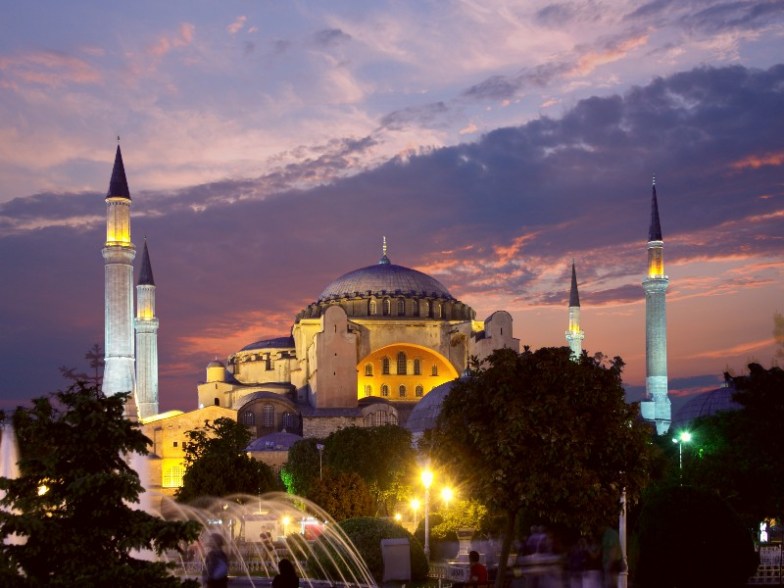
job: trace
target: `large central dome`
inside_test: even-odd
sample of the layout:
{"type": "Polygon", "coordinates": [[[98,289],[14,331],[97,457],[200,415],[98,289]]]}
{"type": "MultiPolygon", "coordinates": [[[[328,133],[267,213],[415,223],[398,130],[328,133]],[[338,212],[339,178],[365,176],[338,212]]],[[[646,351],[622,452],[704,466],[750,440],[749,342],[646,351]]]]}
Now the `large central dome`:
{"type": "Polygon", "coordinates": [[[400,294],[410,296],[418,296],[449,299],[454,299],[442,283],[434,278],[416,270],[391,263],[385,254],[378,264],[365,267],[352,271],[341,276],[328,285],[319,296],[318,302],[323,302],[330,299],[370,294],[377,295],[383,294],[390,295],[400,294]]]}

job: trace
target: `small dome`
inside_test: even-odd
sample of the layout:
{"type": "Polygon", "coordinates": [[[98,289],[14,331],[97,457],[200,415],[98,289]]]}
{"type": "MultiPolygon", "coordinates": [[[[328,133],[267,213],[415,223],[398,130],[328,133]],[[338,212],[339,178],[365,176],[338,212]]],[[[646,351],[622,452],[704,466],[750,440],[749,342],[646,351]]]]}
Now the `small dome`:
{"type": "Polygon", "coordinates": [[[295,347],[293,336],[284,336],[271,339],[268,339],[254,342],[242,348],[241,351],[246,351],[264,349],[268,349],[291,348],[295,347]]]}
{"type": "Polygon", "coordinates": [[[732,397],[736,390],[731,386],[722,386],[722,387],[706,392],[701,393],[696,395],[683,405],[674,416],[672,420],[672,426],[675,428],[686,425],[699,417],[710,416],[722,411],[738,410],[742,406],[734,401],[732,397]]]}
{"type": "Polygon", "coordinates": [[[323,302],[329,299],[371,294],[397,294],[421,296],[431,296],[437,298],[454,299],[443,284],[434,278],[416,270],[390,263],[385,256],[380,263],[355,270],[341,276],[328,285],[319,296],[318,302],[323,302]]]}
{"type": "Polygon", "coordinates": [[[451,380],[440,385],[434,388],[423,397],[416,405],[411,412],[406,422],[405,426],[413,435],[421,434],[430,429],[434,428],[444,400],[449,393],[456,380],[451,380]]]}
{"type": "Polygon", "coordinates": [[[217,359],[212,361],[207,365],[207,369],[214,368],[225,368],[225,365],[217,359]]]}

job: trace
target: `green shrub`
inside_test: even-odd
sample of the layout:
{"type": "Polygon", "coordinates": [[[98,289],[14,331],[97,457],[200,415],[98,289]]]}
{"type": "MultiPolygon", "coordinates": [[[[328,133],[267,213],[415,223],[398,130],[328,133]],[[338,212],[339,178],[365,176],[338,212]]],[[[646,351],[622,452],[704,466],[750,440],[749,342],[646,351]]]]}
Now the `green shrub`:
{"type": "MultiPolygon", "coordinates": [[[[427,578],[428,566],[422,546],[411,534],[402,527],[387,520],[369,517],[361,517],[346,520],[340,523],[340,526],[357,549],[376,581],[380,583],[383,577],[383,563],[381,544],[381,539],[408,538],[410,545],[412,580],[423,580],[427,578]]],[[[345,576],[348,570],[336,566],[334,562],[341,560],[342,554],[336,553],[333,547],[327,544],[323,539],[319,539],[314,544],[308,566],[315,576],[329,576],[325,579],[333,579],[345,576]]]]}
{"type": "Polygon", "coordinates": [[[739,518],[721,498],[711,492],[687,486],[663,488],[652,492],[645,498],[638,523],[639,544],[639,556],[635,583],[642,588],[671,588],[685,586],[692,588],[714,588],[719,585],[725,588],[745,587],[748,579],[756,571],[757,559],[750,533],[743,526],[739,518]]]}

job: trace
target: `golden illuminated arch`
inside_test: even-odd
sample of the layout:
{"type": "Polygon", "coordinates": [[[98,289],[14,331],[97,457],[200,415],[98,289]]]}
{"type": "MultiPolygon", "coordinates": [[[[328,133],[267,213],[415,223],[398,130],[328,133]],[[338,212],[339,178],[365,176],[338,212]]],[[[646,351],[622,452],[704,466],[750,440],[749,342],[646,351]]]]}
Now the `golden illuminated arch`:
{"type": "Polygon", "coordinates": [[[367,397],[367,390],[372,390],[372,396],[383,396],[383,391],[387,392],[387,398],[398,401],[417,402],[433,388],[458,377],[458,372],[448,359],[431,349],[419,345],[401,343],[391,345],[378,349],[361,359],[357,365],[358,378],[357,391],[357,398],[367,397]],[[405,365],[399,365],[405,357],[405,365]],[[366,369],[369,364],[371,369],[366,369]],[[406,391],[401,394],[401,389],[406,391]]]}

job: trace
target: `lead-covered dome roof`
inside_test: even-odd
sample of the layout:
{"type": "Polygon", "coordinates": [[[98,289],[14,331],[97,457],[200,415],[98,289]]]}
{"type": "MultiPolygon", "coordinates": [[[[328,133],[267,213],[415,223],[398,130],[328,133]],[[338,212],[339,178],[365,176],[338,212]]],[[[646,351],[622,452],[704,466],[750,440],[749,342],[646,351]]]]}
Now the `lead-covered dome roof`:
{"type": "Polygon", "coordinates": [[[337,298],[367,295],[395,294],[439,298],[450,300],[454,299],[444,285],[434,278],[416,270],[391,263],[388,257],[384,254],[378,264],[368,266],[347,273],[339,277],[328,285],[319,296],[318,303],[337,298]]]}

